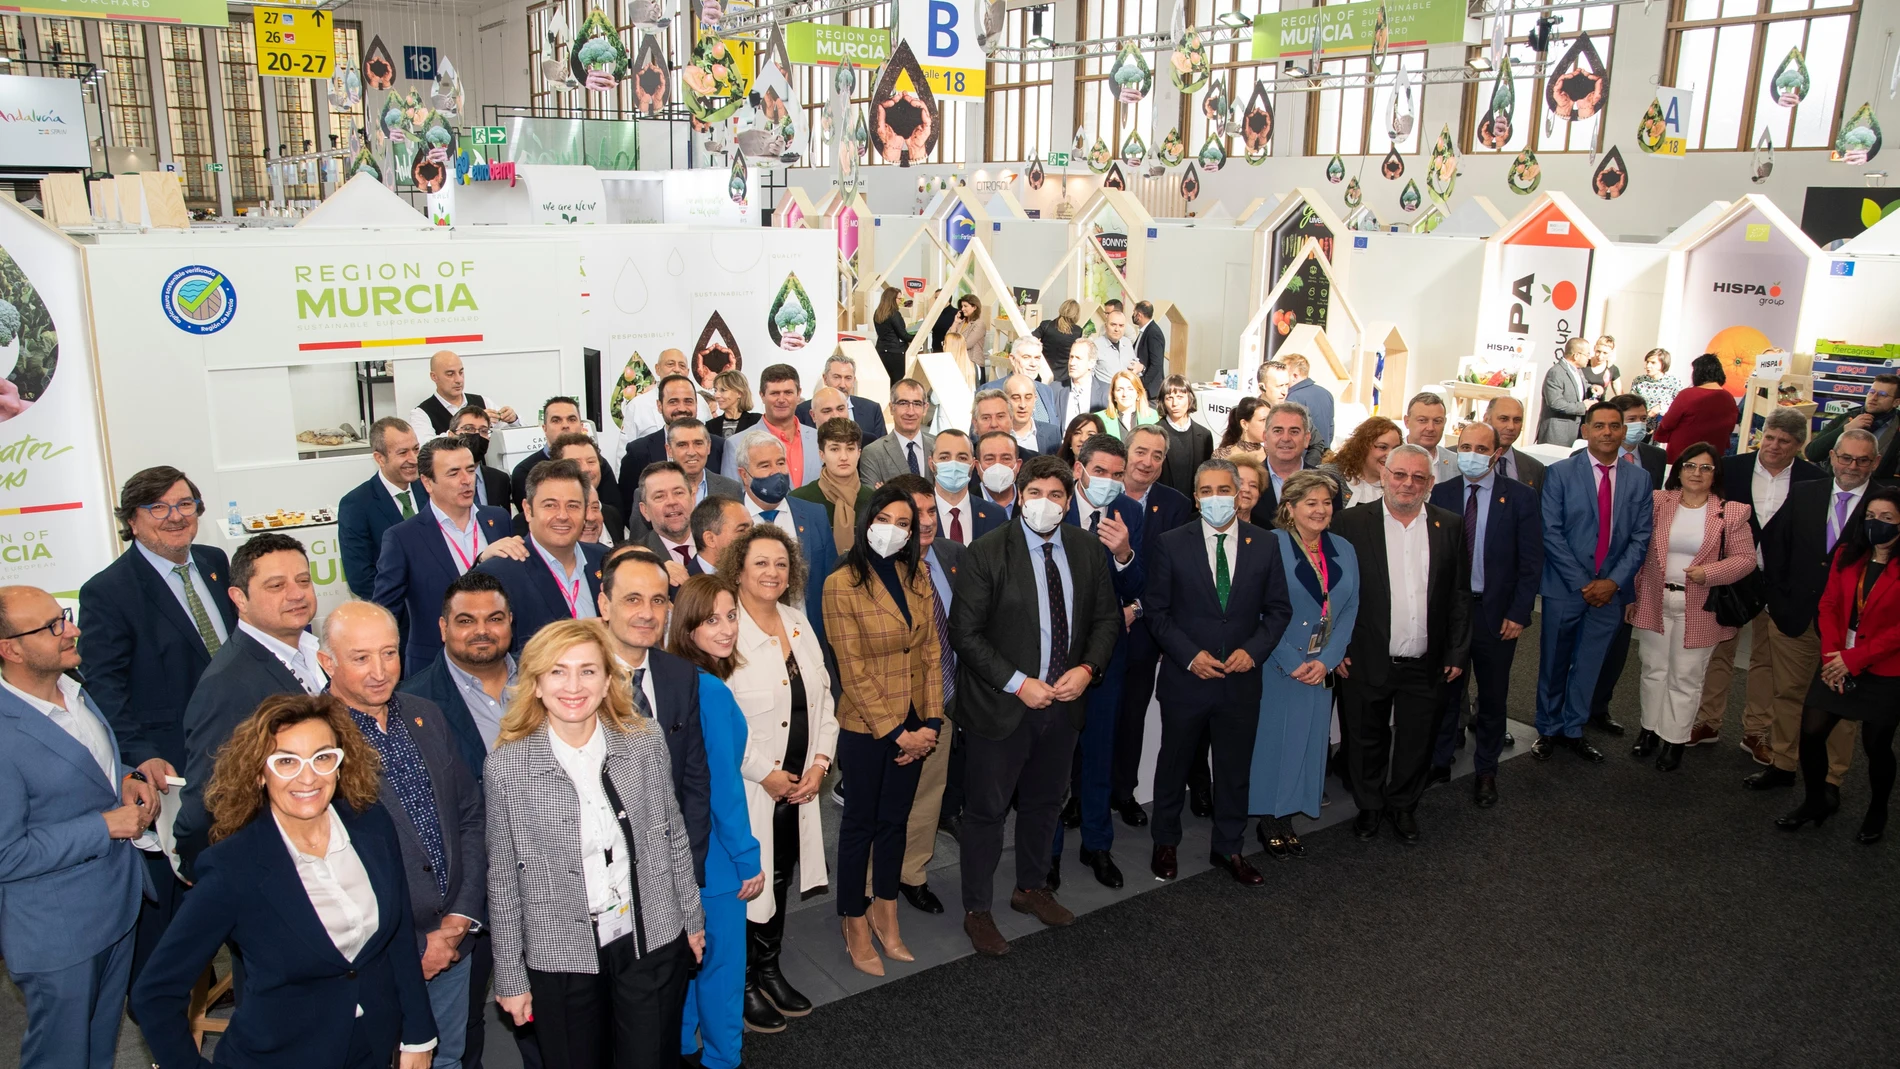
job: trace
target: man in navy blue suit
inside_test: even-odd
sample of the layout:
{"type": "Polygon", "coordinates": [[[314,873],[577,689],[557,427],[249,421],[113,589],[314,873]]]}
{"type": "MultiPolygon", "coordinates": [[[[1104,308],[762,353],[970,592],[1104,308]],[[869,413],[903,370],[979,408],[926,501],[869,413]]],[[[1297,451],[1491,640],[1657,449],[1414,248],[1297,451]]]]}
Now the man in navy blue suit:
{"type": "Polygon", "coordinates": [[[933,444],[929,466],[939,523],[938,536],[964,546],[1003,524],[1006,518],[1002,508],[984,500],[970,489],[974,468],[974,445],[969,435],[958,428],[947,428],[938,433],[933,444]]]}
{"type": "Polygon", "coordinates": [[[1014,437],[1005,429],[975,432],[977,458],[974,472],[983,487],[982,501],[1000,511],[1006,521],[1014,516],[1018,502],[1015,481],[1025,460],[1014,437]]]}
{"type": "MultiPolygon", "coordinates": [[[[138,769],[158,792],[173,794],[166,778],[185,766],[184,710],[203,672],[239,622],[228,593],[230,564],[223,550],[194,544],[203,507],[198,487],[180,470],[162,465],[137,472],[124,483],[116,511],[120,536],[134,545],[80,588],[80,646],[89,694],[113,729],[126,763],[138,769]]],[[[182,889],[163,854],[142,854],[156,894],[144,904],[132,958],[132,977],[136,977],[174,914],[182,889]]]]}
{"type": "Polygon", "coordinates": [[[1050,884],[1058,885],[1064,826],[1079,826],[1082,832],[1081,859],[1105,887],[1120,888],[1124,880],[1110,853],[1114,836],[1109,801],[1117,718],[1120,711],[1126,659],[1126,634],[1146,576],[1136,548],[1143,542],[1143,507],[1122,492],[1128,453],[1122,442],[1103,433],[1086,439],[1073,466],[1077,493],[1069,504],[1066,522],[1081,528],[1099,541],[1107,557],[1113,587],[1122,610],[1113,651],[1104,673],[1086,693],[1086,713],[1072,770],[1072,792],[1055,835],[1050,884]]]}
{"type": "Polygon", "coordinates": [[[1463,426],[1457,438],[1457,464],[1462,478],[1437,483],[1431,494],[1431,504],[1463,516],[1472,595],[1470,669],[1448,685],[1446,707],[1427,783],[1449,781],[1453,752],[1461,734],[1467,680],[1476,677],[1477,707],[1472,722],[1476,737],[1474,802],[1483,809],[1497,803],[1496,773],[1504,735],[1509,682],[1517,640],[1529,622],[1545,561],[1538,492],[1497,472],[1495,461],[1501,451],[1498,433],[1490,424],[1476,420],[1463,426]]]}
{"type": "MultiPolygon", "coordinates": [[[[1149,817],[1135,799],[1148,707],[1153,696],[1161,652],[1149,627],[1145,600],[1140,603],[1141,611],[1128,630],[1122,704],[1117,720],[1111,783],[1111,805],[1130,827],[1147,826],[1149,817]]],[[[1169,438],[1159,425],[1140,425],[1130,432],[1126,443],[1128,454],[1123,493],[1142,509],[1143,536],[1137,551],[1146,572],[1152,574],[1160,535],[1193,521],[1195,507],[1179,492],[1158,482],[1165,464],[1169,438]]],[[[1205,776],[1190,776],[1190,785],[1205,791],[1205,776]]]]}
{"type": "Polygon", "coordinates": [[[806,613],[821,644],[824,640],[821,608],[823,584],[838,560],[830,522],[822,505],[788,496],[792,487],[783,445],[770,434],[756,434],[742,438],[737,456],[737,477],[745,489],[744,506],[753,524],[772,523],[798,541],[809,573],[801,609],[806,613]]]}
{"type": "Polygon", "coordinates": [[[527,474],[523,510],[529,529],[526,560],[495,555],[476,566],[478,570],[499,578],[513,611],[513,632],[510,652],[518,655],[528,640],[546,624],[562,619],[597,617],[596,599],[605,547],[579,541],[589,496],[587,480],[576,463],[568,460],[541,461],[527,474]]]}
{"type": "MultiPolygon", "coordinates": [[[[883,412],[877,402],[855,395],[857,384],[854,359],[842,354],[833,354],[826,362],[821,377],[822,385],[838,390],[849,398],[850,418],[859,425],[866,445],[888,434],[883,412]]],[[[823,424],[822,420],[813,421],[811,400],[799,402],[795,410],[796,419],[806,426],[815,428],[823,424]]],[[[714,467],[719,467],[715,458],[714,467]]]]}
{"type": "Polygon", "coordinates": [[[1545,559],[1541,588],[1543,603],[1536,722],[1539,737],[1532,756],[1546,761],[1560,745],[1595,763],[1605,756],[1582,738],[1599,670],[1633,592],[1633,580],[1647,553],[1653,524],[1652,489],[1648,472],[1618,461],[1624,434],[1624,415],[1613,403],[1596,402],[1581,417],[1587,448],[1547,468],[1541,503],[1545,559]]]}
{"type": "Polygon", "coordinates": [[[437,616],[447,586],[481,561],[498,554],[526,561],[528,554],[523,540],[510,534],[511,520],[503,509],[473,505],[477,464],[465,440],[444,437],[433,439],[421,448],[417,465],[428,497],[426,508],[385,532],[378,564],[376,585],[372,600],[388,609],[398,620],[403,630],[403,665],[410,672],[419,671],[433,660],[441,647],[437,616]]]}
{"type": "Polygon", "coordinates": [[[340,498],[337,514],[337,539],[346,583],[354,596],[367,599],[375,592],[377,563],[385,531],[421,511],[425,491],[416,479],[419,442],[409,423],[396,417],[386,417],[372,423],[369,436],[378,472],[340,498]]]}
{"type": "MultiPolygon", "coordinates": [[[[625,504],[631,506],[638,503],[637,489],[640,475],[650,464],[669,459],[668,439],[672,425],[680,419],[696,419],[698,398],[691,379],[682,375],[667,376],[657,386],[660,408],[665,424],[661,429],[630,441],[625,448],[619,468],[618,482],[625,504]]],[[[710,453],[705,463],[715,474],[723,467],[725,438],[709,435],[710,453]]],[[[631,507],[624,511],[631,513],[638,511],[631,507]]]]}

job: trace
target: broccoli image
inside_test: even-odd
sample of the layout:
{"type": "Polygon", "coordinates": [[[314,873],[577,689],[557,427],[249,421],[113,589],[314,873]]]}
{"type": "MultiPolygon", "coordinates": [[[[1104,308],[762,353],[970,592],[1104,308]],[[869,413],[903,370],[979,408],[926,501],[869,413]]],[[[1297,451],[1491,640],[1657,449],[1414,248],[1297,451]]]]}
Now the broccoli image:
{"type": "Polygon", "coordinates": [[[18,308],[9,301],[0,298],[0,346],[12,343],[19,331],[21,323],[21,317],[18,308]]]}

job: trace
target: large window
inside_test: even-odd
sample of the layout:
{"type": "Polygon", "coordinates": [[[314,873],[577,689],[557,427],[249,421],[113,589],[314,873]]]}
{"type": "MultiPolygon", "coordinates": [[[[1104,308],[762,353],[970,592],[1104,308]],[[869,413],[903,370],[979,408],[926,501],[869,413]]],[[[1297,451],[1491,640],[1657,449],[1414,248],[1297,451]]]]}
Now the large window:
{"type": "MultiPolygon", "coordinates": [[[[1577,38],[1586,31],[1606,70],[1611,62],[1612,38],[1616,24],[1615,5],[1605,4],[1555,12],[1559,20],[1550,34],[1546,69],[1539,73],[1536,54],[1525,42],[1538,23],[1538,0],[1502,0],[1501,6],[1515,10],[1506,26],[1507,51],[1512,65],[1512,90],[1514,98],[1507,138],[1494,149],[1485,145],[1478,135],[1479,124],[1486,121],[1498,82],[1495,69],[1465,88],[1463,151],[1516,153],[1528,147],[1535,153],[1586,152],[1602,148],[1600,130],[1610,102],[1606,99],[1601,110],[1589,119],[1570,121],[1552,118],[1546,100],[1547,76],[1561,63],[1577,38]]],[[[1483,38],[1489,40],[1493,27],[1493,17],[1481,20],[1483,38]]],[[[1489,55],[1488,45],[1469,50],[1469,56],[1489,55]]]]}
{"type": "Polygon", "coordinates": [[[1689,149],[1748,149],[1767,131],[1777,147],[1820,148],[1833,144],[1841,94],[1846,80],[1861,0],[1675,0],[1664,66],[1668,84],[1695,91],[1687,131],[1689,149]],[[1798,105],[1789,109],[1778,104],[1775,82],[1792,49],[1801,49],[1808,76],[1809,90],[1798,105]]]}
{"type": "Polygon", "coordinates": [[[144,24],[104,21],[99,24],[107,110],[110,123],[112,143],[122,146],[140,146],[156,151],[156,144],[144,24]]]}
{"type": "Polygon", "coordinates": [[[40,60],[82,65],[38,68],[33,72],[39,76],[71,78],[78,77],[82,66],[88,62],[80,20],[60,18],[38,18],[35,23],[39,40],[40,60]]]}
{"type": "Polygon", "coordinates": [[[193,208],[217,208],[216,187],[209,168],[214,156],[201,31],[197,28],[165,26],[158,28],[173,159],[179,166],[184,180],[187,205],[193,208]]]}
{"type": "Polygon", "coordinates": [[[217,48],[229,177],[234,204],[240,206],[259,203],[272,197],[264,173],[264,158],[267,145],[263,121],[263,105],[256,67],[253,29],[248,21],[233,21],[228,28],[214,30],[217,48]]]}
{"type": "MultiPolygon", "coordinates": [[[[365,111],[361,102],[349,107],[340,107],[329,101],[328,83],[320,83],[317,87],[322,106],[327,112],[329,133],[334,140],[334,147],[349,149],[351,134],[363,128],[365,111]]],[[[354,57],[360,71],[361,50],[360,23],[333,23],[337,57],[354,57]]]]}
{"type": "MultiPolygon", "coordinates": [[[[1046,155],[1051,149],[1060,150],[1068,145],[1068,136],[1056,137],[1052,128],[1054,62],[1047,61],[1031,63],[992,63],[987,66],[987,94],[985,103],[986,133],[985,161],[1025,161],[1046,155]]],[[[1006,13],[1003,47],[1022,48],[1034,33],[1032,13],[1025,8],[1006,13]]]]}
{"type": "MultiPolygon", "coordinates": [[[[1264,82],[1268,87],[1268,98],[1275,111],[1277,127],[1282,98],[1273,91],[1278,61],[1254,61],[1251,57],[1251,39],[1242,34],[1235,42],[1210,47],[1211,81],[1221,86],[1232,109],[1233,121],[1238,122],[1252,99],[1256,83],[1264,82]]],[[[1194,0],[1190,8],[1190,25],[1210,25],[1223,13],[1234,11],[1250,16],[1278,12],[1282,6],[1280,0],[1194,0]]],[[[1204,90],[1186,102],[1185,148],[1191,154],[1198,153],[1209,132],[1209,121],[1201,105],[1204,90]]],[[[1244,153],[1244,147],[1236,136],[1228,135],[1221,139],[1222,148],[1230,157],[1244,153]]]]}
{"type": "Polygon", "coordinates": [[[537,116],[561,114],[564,110],[566,93],[548,80],[542,72],[542,62],[553,57],[546,51],[547,29],[557,13],[565,16],[569,6],[566,0],[545,0],[529,7],[526,12],[528,47],[528,74],[530,81],[529,101],[532,114],[537,116]]]}
{"type": "MultiPolygon", "coordinates": [[[[1390,52],[1375,85],[1369,58],[1357,56],[1322,61],[1324,88],[1309,94],[1307,146],[1308,155],[1384,155],[1394,144],[1390,138],[1389,113],[1396,87],[1396,71],[1422,72],[1426,66],[1425,51],[1390,52]]],[[[1396,145],[1400,154],[1417,153],[1423,126],[1424,86],[1416,76],[1411,84],[1413,127],[1396,145]]],[[[1247,102],[1236,102],[1237,115],[1247,102]]]]}
{"type": "MultiPolygon", "coordinates": [[[[1117,153],[1130,133],[1140,134],[1146,143],[1152,131],[1153,92],[1135,105],[1120,103],[1111,75],[1118,57],[1112,53],[1079,61],[1076,65],[1075,118],[1085,131],[1084,152],[1098,139],[1104,142],[1112,153],[1117,153]]],[[[1076,39],[1110,38],[1165,30],[1157,10],[1157,0],[1103,0],[1080,3],[1076,39]]],[[[1152,53],[1143,53],[1144,62],[1154,62],[1152,53]]]]}
{"type": "Polygon", "coordinates": [[[0,15],[0,55],[12,60],[25,60],[25,52],[21,17],[13,15],[0,15]]]}

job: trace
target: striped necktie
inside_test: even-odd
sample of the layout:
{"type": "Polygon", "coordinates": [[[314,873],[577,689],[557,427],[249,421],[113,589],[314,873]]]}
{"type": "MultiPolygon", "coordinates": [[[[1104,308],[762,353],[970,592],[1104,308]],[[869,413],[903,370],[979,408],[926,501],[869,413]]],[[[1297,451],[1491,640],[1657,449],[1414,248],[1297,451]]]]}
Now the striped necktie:
{"type": "MultiPolygon", "coordinates": [[[[936,585],[931,581],[933,613],[939,642],[944,704],[948,707],[955,694],[956,684],[956,658],[948,636],[947,613],[944,598],[936,596],[936,585]]],[[[931,580],[931,564],[926,560],[922,562],[927,582],[931,580]]]]}
{"type": "Polygon", "coordinates": [[[170,570],[180,578],[183,585],[187,607],[208,654],[215,656],[221,645],[215,628],[206,608],[196,590],[190,574],[190,564],[175,566],[170,570]]]}

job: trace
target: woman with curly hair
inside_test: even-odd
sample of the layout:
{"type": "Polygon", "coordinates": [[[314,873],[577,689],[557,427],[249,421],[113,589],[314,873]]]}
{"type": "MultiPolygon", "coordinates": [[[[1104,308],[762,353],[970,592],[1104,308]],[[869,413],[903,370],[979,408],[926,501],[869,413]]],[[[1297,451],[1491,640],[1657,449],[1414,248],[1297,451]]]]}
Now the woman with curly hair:
{"type": "Polygon", "coordinates": [[[1321,467],[1334,474],[1344,488],[1347,507],[1382,500],[1385,457],[1405,440],[1403,431],[1397,424],[1385,417],[1372,416],[1361,423],[1338,450],[1332,462],[1321,467]]]}

